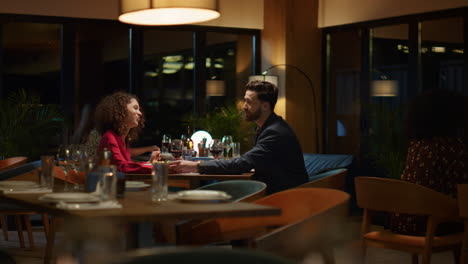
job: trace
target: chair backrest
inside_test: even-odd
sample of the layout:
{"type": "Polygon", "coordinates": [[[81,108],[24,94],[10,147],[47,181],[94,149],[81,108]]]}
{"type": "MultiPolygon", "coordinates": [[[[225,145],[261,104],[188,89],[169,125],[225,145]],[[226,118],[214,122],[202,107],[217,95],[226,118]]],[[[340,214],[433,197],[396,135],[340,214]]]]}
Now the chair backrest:
{"type": "Polygon", "coordinates": [[[30,172],[37,169],[41,166],[41,161],[39,160],[37,161],[31,162],[20,166],[15,168],[0,172],[0,180],[4,180],[17,176],[30,172]]]}
{"type": "Polygon", "coordinates": [[[309,176],[309,182],[298,186],[298,188],[327,188],[340,190],[344,191],[346,184],[346,177],[348,170],[344,168],[336,169],[312,176],[309,176]]]}
{"type": "Polygon", "coordinates": [[[3,171],[5,171],[13,168],[18,167],[26,163],[27,161],[27,157],[13,157],[1,160],[0,161],[0,172],[3,171]]]}
{"type": "Polygon", "coordinates": [[[458,190],[458,201],[459,215],[464,218],[468,218],[468,184],[460,184],[457,186],[458,190]]]}
{"type": "Polygon", "coordinates": [[[457,201],[450,197],[426,187],[412,183],[396,180],[372,177],[356,177],[355,183],[358,206],[362,208],[377,211],[404,213],[422,215],[430,215],[438,217],[456,217],[458,214],[457,201]]]}
{"type": "Polygon", "coordinates": [[[166,249],[156,248],[158,249],[147,249],[137,250],[135,253],[131,252],[126,256],[119,257],[119,260],[111,263],[117,264],[151,264],[155,263],[162,264],[195,263],[214,264],[222,263],[225,264],[279,264],[291,264],[295,262],[260,251],[241,249],[227,249],[212,247],[209,248],[204,248],[190,249],[186,248],[166,249]]]}
{"type": "Polygon", "coordinates": [[[231,180],[229,181],[224,181],[211,184],[200,187],[199,190],[212,190],[223,191],[227,193],[232,196],[231,201],[252,201],[264,196],[266,188],[266,184],[262,182],[250,180],[231,180]]]}

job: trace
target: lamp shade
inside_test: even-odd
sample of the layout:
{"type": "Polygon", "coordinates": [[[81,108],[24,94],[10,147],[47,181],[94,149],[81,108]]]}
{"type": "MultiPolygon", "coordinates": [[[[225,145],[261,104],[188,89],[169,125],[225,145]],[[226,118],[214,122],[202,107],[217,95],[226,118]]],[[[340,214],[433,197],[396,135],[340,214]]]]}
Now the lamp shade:
{"type": "Polygon", "coordinates": [[[270,82],[271,83],[278,87],[278,76],[274,75],[251,75],[253,76],[249,76],[249,82],[257,80],[270,82]]]}
{"type": "Polygon", "coordinates": [[[209,96],[224,96],[226,91],[225,90],[225,81],[223,80],[207,80],[206,83],[206,95],[209,96]]]}
{"type": "Polygon", "coordinates": [[[373,80],[371,84],[371,96],[378,97],[393,97],[398,96],[398,82],[395,80],[373,80]]]}
{"type": "Polygon", "coordinates": [[[188,24],[202,22],[218,18],[220,15],[218,1],[216,0],[120,0],[120,12],[119,21],[130,24],[141,25],[173,25],[188,24]]]}

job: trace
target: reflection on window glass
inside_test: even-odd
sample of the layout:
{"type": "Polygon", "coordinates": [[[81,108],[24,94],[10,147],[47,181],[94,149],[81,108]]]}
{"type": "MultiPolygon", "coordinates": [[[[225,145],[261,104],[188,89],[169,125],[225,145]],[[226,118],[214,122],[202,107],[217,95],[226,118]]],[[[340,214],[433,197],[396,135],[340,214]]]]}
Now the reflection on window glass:
{"type": "Polygon", "coordinates": [[[155,144],[154,140],[158,140],[163,134],[168,134],[175,138],[179,138],[181,134],[185,132],[186,125],[182,122],[193,112],[193,72],[194,64],[192,44],[192,32],[186,31],[177,31],[145,30],[144,35],[143,90],[140,96],[147,120],[144,135],[148,141],[153,140],[152,144],[155,144]]]}
{"type": "Polygon", "coordinates": [[[360,45],[361,40],[358,31],[337,32],[329,35],[330,50],[329,65],[329,89],[328,94],[330,103],[328,109],[328,152],[339,154],[355,154],[357,157],[359,153],[360,137],[360,128],[359,130],[360,114],[359,104],[360,88],[359,79],[361,64],[361,58],[359,57],[360,45]]]}
{"type": "Polygon", "coordinates": [[[6,23],[2,24],[3,54],[3,91],[4,95],[19,89],[25,89],[29,94],[40,96],[42,103],[53,103],[58,104],[60,100],[60,72],[61,68],[60,59],[60,24],[24,23],[6,23]]]}
{"type": "Polygon", "coordinates": [[[438,88],[448,90],[452,90],[467,94],[468,92],[463,89],[464,85],[464,64],[463,17],[456,17],[454,18],[425,21],[422,22],[421,32],[422,44],[421,52],[422,64],[422,83],[425,90],[438,88]]]}

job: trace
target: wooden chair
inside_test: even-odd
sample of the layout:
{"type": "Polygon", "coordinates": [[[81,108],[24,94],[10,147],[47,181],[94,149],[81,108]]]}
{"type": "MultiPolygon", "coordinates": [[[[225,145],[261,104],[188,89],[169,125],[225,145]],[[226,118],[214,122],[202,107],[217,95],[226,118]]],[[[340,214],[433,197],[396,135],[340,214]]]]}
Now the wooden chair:
{"type": "Polygon", "coordinates": [[[295,188],[270,195],[255,201],[254,203],[282,208],[282,214],[278,216],[233,218],[225,218],[213,220],[193,227],[192,232],[187,234],[178,242],[190,244],[201,244],[237,240],[242,240],[243,244],[258,249],[267,251],[290,258],[301,259],[313,249],[320,251],[327,263],[333,263],[330,247],[336,237],[335,234],[340,234],[339,230],[348,212],[349,195],[341,191],[322,188],[295,188]]]}
{"type": "Polygon", "coordinates": [[[463,242],[461,252],[461,258],[460,263],[464,264],[468,262],[468,207],[468,184],[462,184],[458,185],[458,198],[459,214],[464,220],[464,231],[463,242]]]}
{"type": "Polygon", "coordinates": [[[297,188],[327,188],[345,191],[346,183],[346,177],[348,170],[344,168],[336,169],[312,176],[313,180],[307,183],[297,186],[297,188]]]}
{"type": "Polygon", "coordinates": [[[0,172],[15,168],[20,166],[26,163],[27,161],[27,157],[11,157],[13,158],[9,158],[2,160],[0,160],[0,172]]]}
{"type": "MultiPolygon", "coordinates": [[[[18,230],[17,230],[21,248],[25,248],[25,244],[23,232],[23,222],[26,228],[30,247],[33,248],[35,247],[30,218],[31,215],[36,215],[39,213],[4,203],[0,205],[0,221],[2,228],[3,235],[5,240],[8,241],[7,219],[6,216],[11,215],[15,216],[15,220],[18,230]]],[[[39,177],[38,172],[41,162],[39,161],[34,161],[11,169],[0,172],[0,180],[15,180],[38,181],[39,177]]],[[[49,230],[49,222],[47,214],[41,214],[46,236],[48,238],[49,230]]]]}
{"type": "Polygon", "coordinates": [[[420,185],[397,180],[369,177],[356,177],[355,182],[358,206],[364,209],[364,213],[362,225],[362,257],[364,257],[368,246],[392,249],[411,253],[413,263],[418,263],[418,255],[422,253],[422,263],[426,264],[430,263],[432,252],[437,252],[447,250],[453,250],[457,264],[457,262],[463,234],[460,233],[442,236],[436,236],[435,232],[438,225],[443,222],[448,222],[459,221],[457,203],[455,199],[420,185]],[[387,231],[371,231],[372,212],[390,212],[428,216],[427,225],[427,230],[425,236],[414,236],[397,234],[387,231]]]}

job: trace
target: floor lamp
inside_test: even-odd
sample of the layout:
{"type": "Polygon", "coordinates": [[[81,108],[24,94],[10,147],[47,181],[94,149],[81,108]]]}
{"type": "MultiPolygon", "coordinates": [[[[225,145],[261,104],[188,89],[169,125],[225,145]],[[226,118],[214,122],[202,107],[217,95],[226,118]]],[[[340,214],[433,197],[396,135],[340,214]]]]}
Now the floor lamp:
{"type": "Polygon", "coordinates": [[[319,135],[318,120],[318,114],[316,102],[316,96],[315,92],[314,85],[310,77],[302,70],[298,67],[294,65],[288,64],[278,64],[270,67],[265,70],[262,74],[263,75],[253,75],[249,77],[249,81],[257,80],[261,80],[270,82],[277,86],[278,86],[278,76],[272,75],[267,75],[268,71],[278,67],[285,67],[285,68],[289,67],[294,69],[303,75],[312,89],[313,109],[315,116],[314,120],[315,122],[315,126],[316,134],[315,138],[317,149],[318,152],[320,149],[319,135]]]}

